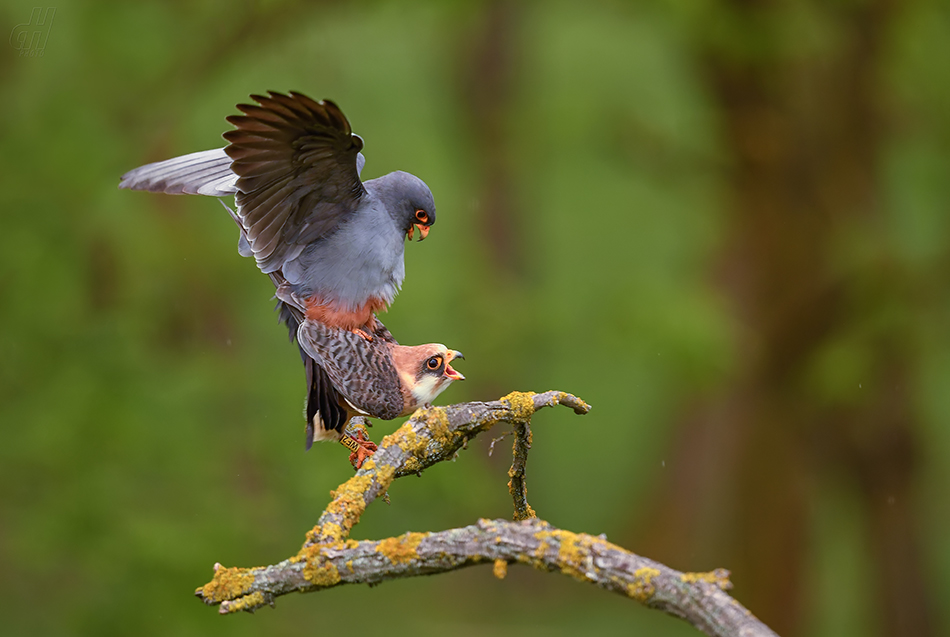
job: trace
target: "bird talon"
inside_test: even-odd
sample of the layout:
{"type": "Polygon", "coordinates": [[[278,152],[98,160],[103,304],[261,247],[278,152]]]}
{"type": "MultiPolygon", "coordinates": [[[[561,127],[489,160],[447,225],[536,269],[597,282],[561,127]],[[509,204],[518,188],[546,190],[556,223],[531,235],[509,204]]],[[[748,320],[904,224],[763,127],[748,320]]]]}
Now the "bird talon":
{"type": "Polygon", "coordinates": [[[351,450],[349,460],[356,470],[360,469],[365,461],[375,453],[378,449],[377,445],[367,438],[364,430],[359,428],[355,438],[343,433],[339,442],[351,450]]]}
{"type": "Polygon", "coordinates": [[[362,329],[358,328],[354,328],[352,332],[366,340],[368,342],[373,342],[374,337],[362,329]]]}

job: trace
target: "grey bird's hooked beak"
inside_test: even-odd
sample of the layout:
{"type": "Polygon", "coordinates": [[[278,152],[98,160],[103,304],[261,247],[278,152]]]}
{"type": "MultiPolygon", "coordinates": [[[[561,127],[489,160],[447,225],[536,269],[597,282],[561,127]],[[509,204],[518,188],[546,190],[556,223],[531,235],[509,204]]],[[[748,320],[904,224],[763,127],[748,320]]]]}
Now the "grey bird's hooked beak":
{"type": "Polygon", "coordinates": [[[431,226],[427,226],[422,224],[412,224],[407,233],[407,237],[410,242],[413,238],[415,229],[418,228],[420,233],[419,242],[423,241],[428,235],[431,226]]]}

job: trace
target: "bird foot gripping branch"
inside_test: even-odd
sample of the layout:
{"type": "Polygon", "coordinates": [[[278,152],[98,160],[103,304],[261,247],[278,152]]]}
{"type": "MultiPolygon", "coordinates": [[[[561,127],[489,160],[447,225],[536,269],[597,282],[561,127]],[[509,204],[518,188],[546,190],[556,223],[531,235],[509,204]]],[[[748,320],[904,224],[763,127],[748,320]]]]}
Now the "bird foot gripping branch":
{"type": "Polygon", "coordinates": [[[346,433],[341,434],[340,443],[352,451],[348,459],[357,471],[360,469],[365,461],[377,451],[378,447],[375,443],[370,440],[363,427],[355,427],[356,433],[355,438],[346,433]]]}

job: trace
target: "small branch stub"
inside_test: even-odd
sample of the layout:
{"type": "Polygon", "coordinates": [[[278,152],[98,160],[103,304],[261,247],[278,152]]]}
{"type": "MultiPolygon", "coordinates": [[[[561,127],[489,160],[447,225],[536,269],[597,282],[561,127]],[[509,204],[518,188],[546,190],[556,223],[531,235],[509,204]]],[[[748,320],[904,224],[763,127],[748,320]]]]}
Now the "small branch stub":
{"type": "Polygon", "coordinates": [[[512,465],[508,472],[509,480],[508,484],[509,492],[512,497],[514,505],[514,520],[523,520],[537,517],[536,513],[528,503],[527,498],[527,489],[525,475],[528,451],[531,447],[531,437],[530,420],[523,422],[517,422],[513,424],[515,434],[512,451],[513,455],[512,465]]]}

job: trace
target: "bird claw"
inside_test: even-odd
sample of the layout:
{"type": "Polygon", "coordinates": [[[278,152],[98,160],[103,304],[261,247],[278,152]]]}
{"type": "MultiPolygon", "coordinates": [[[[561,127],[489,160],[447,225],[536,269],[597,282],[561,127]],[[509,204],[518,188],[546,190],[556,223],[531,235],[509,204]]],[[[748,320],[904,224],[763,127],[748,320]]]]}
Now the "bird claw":
{"type": "Polygon", "coordinates": [[[355,438],[345,434],[341,438],[340,443],[352,450],[349,459],[349,460],[356,470],[360,469],[364,462],[376,452],[378,448],[376,444],[369,439],[362,428],[358,428],[356,434],[355,438]]]}
{"type": "Polygon", "coordinates": [[[362,329],[358,328],[354,328],[352,332],[366,340],[368,342],[373,342],[374,337],[362,329]]]}

